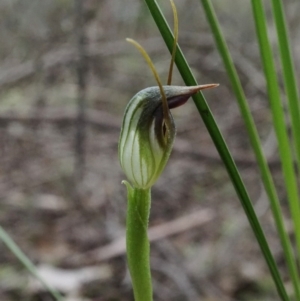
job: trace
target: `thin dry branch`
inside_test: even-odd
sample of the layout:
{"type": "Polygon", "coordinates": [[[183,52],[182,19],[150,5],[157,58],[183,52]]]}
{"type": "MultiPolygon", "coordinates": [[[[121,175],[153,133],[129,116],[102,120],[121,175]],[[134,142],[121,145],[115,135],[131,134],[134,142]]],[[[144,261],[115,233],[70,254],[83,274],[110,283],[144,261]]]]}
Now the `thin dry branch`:
{"type": "MultiPolygon", "coordinates": [[[[28,125],[36,123],[48,123],[55,124],[58,126],[66,126],[75,125],[77,121],[77,108],[58,108],[50,107],[44,108],[38,111],[33,109],[23,107],[20,111],[12,110],[4,112],[0,112],[0,125],[6,125],[12,122],[19,122],[25,125],[28,125]]],[[[111,130],[115,131],[120,129],[121,121],[109,114],[104,112],[91,109],[86,109],[86,123],[102,130],[111,130]]]]}
{"type": "MultiPolygon", "coordinates": [[[[210,209],[202,209],[187,215],[165,223],[161,225],[151,227],[148,232],[150,242],[152,242],[189,230],[193,228],[202,226],[211,221],[215,216],[214,212],[210,209]]],[[[124,254],[126,250],[125,235],[107,245],[87,252],[72,256],[72,257],[65,260],[68,264],[75,265],[82,264],[86,265],[95,264],[107,260],[111,259],[124,254]]]]}
{"type": "MultiPolygon", "coordinates": [[[[38,111],[30,109],[24,109],[20,111],[13,110],[15,111],[0,112],[0,126],[4,126],[12,122],[19,122],[25,125],[29,125],[39,123],[50,123],[59,126],[72,126],[76,124],[77,120],[77,113],[75,108],[52,108],[48,107],[38,111]]],[[[176,139],[173,151],[174,156],[180,155],[192,160],[202,161],[206,163],[218,164],[222,162],[217,152],[203,147],[200,149],[195,150],[189,142],[176,136],[176,139]]],[[[108,113],[97,110],[90,109],[86,109],[86,121],[87,125],[92,126],[102,131],[109,131],[116,132],[120,130],[121,123],[120,119],[108,113]]],[[[252,167],[257,165],[253,154],[248,152],[240,152],[234,151],[233,156],[237,164],[242,167],[252,167]]],[[[267,160],[270,167],[278,168],[281,166],[279,160],[271,158],[272,153],[267,160]]],[[[114,144],[118,144],[116,140],[114,144]]]]}
{"type": "MultiPolygon", "coordinates": [[[[5,67],[0,67],[0,89],[8,86],[12,86],[35,75],[37,70],[35,60],[30,60],[26,62],[9,68],[5,67]]],[[[75,63],[78,59],[78,53],[75,46],[64,45],[60,49],[51,51],[40,58],[41,62],[41,67],[43,71],[46,71],[59,66],[66,66],[75,63]]],[[[91,57],[103,57],[117,55],[125,53],[128,48],[129,50],[128,44],[123,41],[100,43],[91,43],[84,48],[86,56],[91,57]]],[[[159,38],[153,38],[145,40],[144,44],[148,52],[158,51],[157,46],[159,38]]]]}
{"type": "MultiPolygon", "coordinates": [[[[0,65],[0,88],[9,85],[14,85],[20,81],[32,76],[37,72],[35,60],[31,60],[9,68],[0,65]]],[[[63,65],[68,65],[78,60],[78,53],[75,46],[67,44],[62,46],[56,50],[52,50],[42,56],[41,57],[41,63],[43,70],[51,69],[51,68],[63,65]]],[[[131,53],[132,51],[124,39],[119,41],[107,42],[93,42],[86,45],[84,50],[87,56],[92,57],[103,57],[131,53]]],[[[207,48],[213,48],[213,42],[212,37],[208,34],[195,34],[186,32],[182,32],[180,42],[184,45],[196,47],[195,46],[201,42],[202,49],[207,48]],[[195,36],[197,37],[195,42],[195,36]]],[[[141,41],[141,44],[146,48],[148,53],[155,53],[163,51],[167,51],[163,42],[162,41],[161,37],[153,37],[141,41]]]]}

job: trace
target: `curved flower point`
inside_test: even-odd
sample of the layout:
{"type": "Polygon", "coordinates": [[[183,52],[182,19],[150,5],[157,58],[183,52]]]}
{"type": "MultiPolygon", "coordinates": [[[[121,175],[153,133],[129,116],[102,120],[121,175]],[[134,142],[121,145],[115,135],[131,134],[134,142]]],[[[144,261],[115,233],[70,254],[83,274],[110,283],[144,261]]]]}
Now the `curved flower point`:
{"type": "MultiPolygon", "coordinates": [[[[176,131],[175,125],[170,110],[168,110],[168,120],[165,120],[162,104],[162,98],[159,87],[149,87],[139,92],[131,99],[126,108],[123,121],[119,142],[119,158],[122,168],[128,179],[135,188],[147,189],[153,185],[160,175],[166,164],[171,152],[176,131]]],[[[218,84],[210,84],[206,85],[192,86],[188,87],[184,86],[163,86],[164,91],[167,99],[169,109],[175,108],[183,104],[194,94],[203,89],[216,87],[218,84]]]]}

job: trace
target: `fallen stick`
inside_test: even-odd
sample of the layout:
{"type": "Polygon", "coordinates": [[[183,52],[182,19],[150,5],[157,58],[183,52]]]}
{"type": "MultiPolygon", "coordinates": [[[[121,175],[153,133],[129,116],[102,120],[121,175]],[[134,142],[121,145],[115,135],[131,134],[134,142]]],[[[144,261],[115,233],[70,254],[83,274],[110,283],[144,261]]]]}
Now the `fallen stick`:
{"type": "MultiPolygon", "coordinates": [[[[152,242],[189,230],[196,227],[202,226],[210,221],[216,216],[211,209],[203,209],[187,215],[165,223],[161,225],[154,226],[149,229],[148,234],[150,242],[152,242]]],[[[82,264],[86,265],[98,263],[107,260],[123,255],[126,251],[126,240],[125,235],[104,246],[81,254],[74,255],[66,260],[69,264],[74,265],[82,265],[82,264]]]]}
{"type": "MultiPolygon", "coordinates": [[[[53,124],[59,126],[74,126],[77,121],[77,113],[76,108],[53,108],[47,107],[40,110],[35,110],[29,107],[23,107],[22,109],[0,112],[0,127],[8,124],[12,122],[18,122],[27,125],[39,123],[44,124],[53,124]]],[[[203,160],[207,163],[221,163],[221,160],[217,152],[212,150],[211,148],[202,148],[198,150],[194,150],[189,142],[176,136],[176,141],[173,150],[174,155],[186,156],[187,158],[195,160],[203,160]]],[[[85,118],[86,124],[102,131],[110,131],[115,132],[120,130],[121,124],[121,120],[109,113],[88,108],[85,112],[86,117],[85,118]]],[[[239,166],[250,167],[257,164],[257,163],[252,152],[233,152],[233,156],[236,162],[239,166]]],[[[276,158],[267,158],[267,160],[270,167],[278,168],[281,166],[280,161],[276,158]]]]}

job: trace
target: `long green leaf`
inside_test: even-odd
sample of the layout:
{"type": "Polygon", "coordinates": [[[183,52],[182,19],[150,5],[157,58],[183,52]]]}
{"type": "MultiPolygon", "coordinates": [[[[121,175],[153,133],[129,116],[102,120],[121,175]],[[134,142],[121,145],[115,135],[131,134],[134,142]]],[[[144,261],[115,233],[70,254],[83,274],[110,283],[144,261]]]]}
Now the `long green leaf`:
{"type": "Polygon", "coordinates": [[[7,232],[0,226],[0,238],[4,243],[10,250],[19,260],[32,275],[38,279],[57,301],[62,301],[63,299],[62,295],[57,291],[46,283],[44,279],[41,278],[36,269],[34,265],[30,260],[16,244],[11,238],[7,232]]]}
{"type": "Polygon", "coordinates": [[[273,13],[275,21],[277,31],[279,46],[281,62],[283,69],[283,75],[284,81],[289,107],[289,111],[291,118],[291,125],[295,148],[296,157],[298,166],[298,170],[300,170],[300,136],[299,132],[300,128],[300,104],[297,83],[295,72],[289,40],[287,27],[284,14],[282,0],[272,0],[273,13]]]}
{"type": "Polygon", "coordinates": [[[300,300],[299,276],[297,270],[297,265],[295,260],[291,243],[284,225],[282,213],[278,196],[272,176],[261,147],[259,136],[246,99],[240,80],[228,49],[227,45],[212,4],[210,0],[201,0],[204,9],[213,34],[220,54],[223,60],[228,76],[230,80],[242,114],[249,135],[250,141],[256,157],[259,166],[262,179],[265,189],[270,201],[272,211],[281,242],[284,252],[290,276],[292,280],[295,293],[297,300],[300,300]]]}
{"type": "MultiPolygon", "coordinates": [[[[212,114],[210,109],[203,96],[202,93],[199,93],[193,97],[195,104],[207,128],[231,179],[243,207],[248,218],[250,224],[256,237],[269,268],[280,296],[281,296],[282,300],[289,300],[276,264],[265,237],[260,224],[254,210],[248,194],[231,155],[224,140],[212,114]]],[[[171,54],[172,50],[174,38],[168,25],[156,1],[152,0],[145,0],[151,13],[171,54]]],[[[177,67],[187,85],[198,85],[185,59],[179,46],[178,45],[175,60],[177,67]]]]}
{"type": "Polygon", "coordinates": [[[281,159],[286,190],[287,190],[288,199],[291,213],[294,225],[298,257],[299,259],[300,249],[300,202],[297,184],[293,162],[291,149],[289,144],[289,140],[286,128],[283,108],[280,97],[280,93],[272,51],[267,32],[267,28],[263,5],[261,0],[252,0],[252,5],[254,18],[261,56],[263,66],[266,79],[269,98],[273,118],[273,122],[278,142],[279,155],[281,159]]]}

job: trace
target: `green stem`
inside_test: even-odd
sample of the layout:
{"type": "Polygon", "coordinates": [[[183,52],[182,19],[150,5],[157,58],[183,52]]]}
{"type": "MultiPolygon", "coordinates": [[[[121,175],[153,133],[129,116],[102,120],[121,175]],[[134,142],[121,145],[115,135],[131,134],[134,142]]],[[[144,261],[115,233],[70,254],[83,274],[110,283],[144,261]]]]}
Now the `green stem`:
{"type": "Polygon", "coordinates": [[[150,251],[150,246],[147,233],[151,199],[151,189],[142,189],[132,188],[128,183],[124,181],[127,187],[128,199],[126,230],[126,239],[127,257],[128,265],[132,280],[135,301],[152,301],[152,285],[150,267],[149,259],[150,251]]]}

